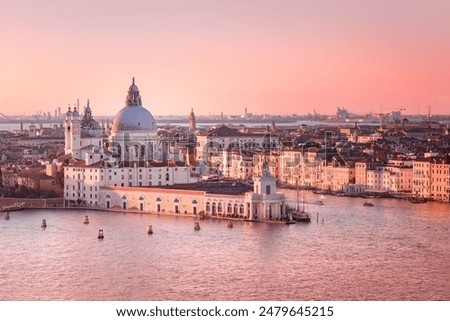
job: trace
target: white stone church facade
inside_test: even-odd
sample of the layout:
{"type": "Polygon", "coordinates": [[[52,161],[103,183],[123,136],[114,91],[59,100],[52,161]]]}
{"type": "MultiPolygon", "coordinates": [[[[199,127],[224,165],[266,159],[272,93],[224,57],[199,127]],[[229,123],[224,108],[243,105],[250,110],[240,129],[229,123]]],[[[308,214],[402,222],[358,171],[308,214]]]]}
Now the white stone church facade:
{"type": "Polygon", "coordinates": [[[207,215],[221,217],[237,217],[262,220],[276,220],[285,217],[286,206],[284,194],[276,192],[275,179],[265,170],[261,176],[255,178],[253,188],[239,190],[233,183],[227,188],[211,185],[204,189],[191,174],[191,168],[183,162],[172,160],[163,153],[164,147],[158,135],[155,119],[149,111],[143,107],[139,90],[134,80],[129,88],[126,100],[126,106],[115,115],[111,127],[98,124],[93,118],[89,102],[82,116],[76,108],[67,111],[65,118],[65,154],[71,156],[69,164],[64,167],[64,197],[66,206],[85,206],[101,208],[115,208],[123,210],[136,210],[146,212],[157,212],[197,214],[202,211],[207,215]]]}
{"type": "Polygon", "coordinates": [[[99,195],[100,187],[106,186],[129,187],[162,186],[191,183],[196,180],[191,177],[191,169],[184,162],[164,159],[160,139],[157,133],[157,129],[155,120],[151,113],[143,106],[139,90],[133,80],[132,84],[129,88],[126,100],[126,106],[115,115],[111,126],[101,126],[93,119],[89,101],[82,117],[76,107],[73,111],[69,108],[65,117],[65,155],[71,155],[71,162],[64,168],[64,196],[66,204],[76,205],[83,204],[93,206],[99,206],[99,195]]]}

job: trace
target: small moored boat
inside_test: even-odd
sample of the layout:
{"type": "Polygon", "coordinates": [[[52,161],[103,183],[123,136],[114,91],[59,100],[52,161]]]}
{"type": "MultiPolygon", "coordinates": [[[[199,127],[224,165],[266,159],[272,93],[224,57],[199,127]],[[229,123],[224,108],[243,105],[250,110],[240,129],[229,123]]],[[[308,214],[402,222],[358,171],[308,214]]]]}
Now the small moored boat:
{"type": "Polygon", "coordinates": [[[233,227],[233,223],[230,219],[228,222],[228,228],[232,228],[233,227]]]}
{"type": "Polygon", "coordinates": [[[291,212],[292,220],[293,220],[297,222],[307,222],[305,223],[311,222],[311,218],[308,212],[304,211],[294,210],[292,211],[291,212]]]}
{"type": "Polygon", "coordinates": [[[21,203],[16,203],[12,205],[8,205],[6,206],[0,207],[0,212],[5,212],[16,211],[23,210],[24,208],[24,204],[23,202],[21,203]]]}
{"type": "Polygon", "coordinates": [[[364,202],[364,204],[363,205],[367,207],[372,207],[375,205],[373,203],[369,202],[364,202]]]}
{"type": "Polygon", "coordinates": [[[199,229],[200,231],[200,226],[198,222],[194,222],[194,230],[198,231],[199,229]]]}
{"type": "Polygon", "coordinates": [[[98,239],[103,239],[104,237],[103,229],[99,229],[98,235],[98,239]]]}

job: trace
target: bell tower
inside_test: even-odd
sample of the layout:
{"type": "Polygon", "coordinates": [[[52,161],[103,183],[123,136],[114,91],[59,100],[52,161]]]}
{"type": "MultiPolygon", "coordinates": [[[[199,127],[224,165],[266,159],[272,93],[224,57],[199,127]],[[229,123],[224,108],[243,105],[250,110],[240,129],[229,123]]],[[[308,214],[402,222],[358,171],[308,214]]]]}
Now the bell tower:
{"type": "Polygon", "coordinates": [[[189,127],[189,131],[193,132],[194,131],[196,130],[196,120],[195,115],[193,111],[193,109],[191,109],[191,113],[189,115],[188,121],[189,127]]]}
{"type": "Polygon", "coordinates": [[[65,154],[72,154],[72,158],[79,159],[81,156],[80,152],[81,144],[81,136],[80,121],[81,121],[77,106],[73,108],[75,109],[72,111],[70,105],[68,109],[65,116],[65,154]]]}

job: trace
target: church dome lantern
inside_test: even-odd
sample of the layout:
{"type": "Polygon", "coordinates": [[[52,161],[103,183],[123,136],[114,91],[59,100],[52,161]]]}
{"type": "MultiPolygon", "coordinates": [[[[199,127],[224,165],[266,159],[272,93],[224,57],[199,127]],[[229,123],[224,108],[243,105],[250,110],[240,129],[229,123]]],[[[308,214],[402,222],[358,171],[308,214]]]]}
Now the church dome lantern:
{"type": "Polygon", "coordinates": [[[142,106],[142,100],[138,88],[135,84],[134,78],[133,77],[132,84],[129,88],[128,93],[126,99],[126,106],[119,111],[115,116],[113,120],[112,128],[112,132],[125,131],[156,131],[156,122],[153,116],[146,108],[142,106]]]}

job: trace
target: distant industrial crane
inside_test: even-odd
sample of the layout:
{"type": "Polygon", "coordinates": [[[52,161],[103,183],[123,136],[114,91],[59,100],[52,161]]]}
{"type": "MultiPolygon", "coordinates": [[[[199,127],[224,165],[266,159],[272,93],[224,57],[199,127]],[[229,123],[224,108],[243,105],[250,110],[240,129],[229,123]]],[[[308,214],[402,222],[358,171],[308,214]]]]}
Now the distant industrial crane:
{"type": "Polygon", "coordinates": [[[37,124],[40,126],[41,129],[43,125],[42,124],[42,120],[41,122],[40,117],[42,113],[42,111],[38,111],[35,115],[32,116],[36,119],[37,124]]]}
{"type": "Polygon", "coordinates": [[[383,128],[383,118],[384,118],[391,115],[396,125],[397,121],[397,120],[401,115],[401,111],[407,110],[404,108],[398,108],[390,109],[394,111],[387,113],[383,113],[380,107],[379,120],[380,118],[380,125],[379,130],[381,131],[385,130],[383,128]]]}

